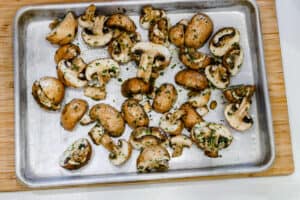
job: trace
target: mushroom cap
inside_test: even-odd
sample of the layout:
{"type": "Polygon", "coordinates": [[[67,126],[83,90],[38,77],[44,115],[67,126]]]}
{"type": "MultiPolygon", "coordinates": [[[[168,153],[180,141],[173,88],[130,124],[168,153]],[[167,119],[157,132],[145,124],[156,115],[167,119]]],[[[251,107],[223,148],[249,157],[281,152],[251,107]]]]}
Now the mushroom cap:
{"type": "Polygon", "coordinates": [[[162,18],[166,18],[166,12],[164,10],[160,9],[155,9],[151,6],[149,4],[148,6],[144,6],[141,12],[140,20],[140,24],[142,28],[147,29],[149,29],[152,23],[154,23],[160,19],[162,18]]]}
{"type": "Polygon", "coordinates": [[[127,140],[121,139],[119,141],[118,139],[118,144],[114,146],[114,149],[111,153],[110,151],[109,159],[110,161],[113,165],[118,166],[123,164],[131,157],[132,149],[131,144],[126,141],[127,140]]]}
{"type": "Polygon", "coordinates": [[[175,82],[180,85],[188,89],[190,89],[196,91],[200,91],[208,87],[208,82],[204,74],[197,71],[188,69],[185,69],[178,72],[175,77],[175,82]]]}
{"type": "Polygon", "coordinates": [[[149,40],[154,43],[164,45],[162,44],[166,44],[168,41],[168,30],[169,24],[168,19],[164,18],[162,18],[155,22],[150,25],[149,34],[149,40]]]}
{"type": "Polygon", "coordinates": [[[101,100],[106,98],[106,91],[105,87],[100,87],[90,86],[86,86],[84,89],[84,95],[87,97],[89,97],[96,101],[101,100]]]}
{"type": "Polygon", "coordinates": [[[187,103],[182,104],[179,109],[180,110],[181,110],[185,113],[182,118],[183,124],[184,122],[184,127],[189,130],[193,128],[194,125],[200,122],[203,122],[203,120],[202,118],[196,110],[191,104],[187,102],[187,103]]]}
{"type": "Polygon", "coordinates": [[[179,135],[172,137],[170,140],[170,145],[174,151],[173,152],[172,157],[179,157],[182,153],[184,147],[186,147],[190,148],[192,145],[192,141],[188,136],[184,135],[179,135]]]}
{"type": "Polygon", "coordinates": [[[160,145],[152,145],[154,146],[150,146],[143,149],[138,157],[137,162],[137,168],[138,172],[144,173],[145,172],[160,171],[164,171],[168,169],[169,168],[169,164],[170,156],[168,152],[165,148],[160,145]]]}
{"type": "Polygon", "coordinates": [[[256,89],[257,88],[253,85],[236,85],[228,88],[223,91],[224,97],[231,103],[236,103],[242,101],[243,98],[247,98],[250,99],[253,95],[256,89]]]}
{"type": "Polygon", "coordinates": [[[194,92],[192,91],[188,93],[189,98],[188,101],[193,107],[199,108],[207,105],[208,102],[211,96],[211,90],[208,88],[204,90],[198,93],[199,92],[194,92]]]}
{"type": "Polygon", "coordinates": [[[62,46],[55,52],[55,56],[54,58],[56,63],[59,63],[59,61],[64,60],[71,60],[76,57],[80,54],[80,49],[77,45],[71,44],[67,44],[62,46]]]}
{"type": "Polygon", "coordinates": [[[84,15],[82,15],[78,18],[78,22],[81,27],[83,28],[92,29],[93,25],[94,25],[95,17],[96,6],[93,4],[92,4],[88,6],[85,11],[84,15]]]}
{"type": "Polygon", "coordinates": [[[169,33],[168,37],[171,43],[178,47],[183,47],[184,45],[184,36],[186,27],[188,23],[188,20],[184,19],[182,20],[180,20],[177,24],[173,26],[169,29],[169,33]]]}
{"type": "Polygon", "coordinates": [[[115,29],[115,28],[120,29],[127,32],[134,32],[136,31],[136,27],[133,21],[134,20],[131,20],[129,16],[122,14],[114,14],[110,16],[105,23],[106,26],[110,28],[115,29]]]}
{"type": "Polygon", "coordinates": [[[185,111],[178,110],[173,113],[167,113],[161,116],[159,123],[159,127],[163,130],[171,135],[179,135],[181,134],[184,127],[184,125],[181,119],[185,114],[185,111]]]}
{"type": "Polygon", "coordinates": [[[223,65],[227,68],[231,75],[234,76],[239,72],[242,64],[243,63],[244,55],[242,48],[238,45],[234,45],[223,57],[222,61],[223,65]]]}
{"type": "Polygon", "coordinates": [[[203,69],[211,63],[211,58],[207,55],[203,53],[197,51],[197,49],[191,48],[180,48],[179,58],[184,65],[189,68],[195,70],[203,69]]]}
{"type": "Polygon", "coordinates": [[[126,97],[130,97],[137,94],[147,94],[151,92],[152,88],[150,84],[151,83],[147,83],[140,78],[134,77],[132,78],[130,78],[123,82],[121,88],[122,95],[126,97]]]}
{"type": "Polygon", "coordinates": [[[230,76],[226,67],[225,68],[222,64],[219,64],[215,65],[210,65],[205,68],[205,74],[207,78],[213,86],[220,89],[224,89],[229,85],[230,81],[230,76]]]}
{"type": "Polygon", "coordinates": [[[173,106],[175,103],[177,99],[177,91],[173,84],[168,83],[164,83],[155,91],[155,95],[152,106],[155,111],[160,113],[164,113],[169,111],[173,106]]]}

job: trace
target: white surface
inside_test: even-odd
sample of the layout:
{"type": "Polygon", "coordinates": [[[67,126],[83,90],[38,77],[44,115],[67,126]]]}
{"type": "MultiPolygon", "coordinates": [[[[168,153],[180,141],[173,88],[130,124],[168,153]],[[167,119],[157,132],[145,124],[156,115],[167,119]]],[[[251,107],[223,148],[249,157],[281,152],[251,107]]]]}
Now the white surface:
{"type": "Polygon", "coordinates": [[[55,199],[55,200],[72,198],[72,200],[83,199],[144,199],[142,200],[151,199],[151,200],[158,199],[204,199],[212,197],[217,192],[217,197],[221,199],[236,199],[251,200],[255,199],[264,200],[270,199],[274,200],[279,199],[299,200],[300,196],[300,192],[299,188],[300,182],[300,171],[297,170],[300,166],[300,149],[300,128],[298,120],[300,111],[300,106],[297,105],[300,100],[300,95],[297,82],[298,77],[300,73],[300,66],[297,58],[300,54],[300,37],[300,28],[295,21],[300,18],[300,0],[277,0],[279,24],[282,51],[289,110],[290,123],[292,135],[293,143],[295,166],[296,170],[294,174],[290,176],[280,177],[258,178],[240,179],[178,183],[166,184],[156,184],[108,188],[110,187],[92,188],[68,189],[12,193],[4,193],[0,194],[0,199],[19,199],[26,200],[55,199]]]}

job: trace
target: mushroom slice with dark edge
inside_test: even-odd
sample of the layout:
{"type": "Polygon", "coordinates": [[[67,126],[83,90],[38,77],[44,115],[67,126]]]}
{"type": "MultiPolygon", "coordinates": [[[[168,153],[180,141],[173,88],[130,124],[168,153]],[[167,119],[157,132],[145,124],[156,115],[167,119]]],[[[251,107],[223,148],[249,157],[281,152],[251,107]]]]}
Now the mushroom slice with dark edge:
{"type": "Polygon", "coordinates": [[[195,70],[185,69],[178,72],[175,77],[175,82],[180,85],[188,89],[190,89],[196,91],[200,91],[208,87],[208,82],[204,74],[196,71],[195,70]]]}
{"type": "Polygon", "coordinates": [[[164,113],[169,111],[173,106],[175,103],[177,99],[177,91],[173,84],[168,83],[164,83],[155,91],[155,95],[152,106],[155,111],[160,113],[164,113]]]}
{"type": "Polygon", "coordinates": [[[185,147],[190,148],[192,146],[192,142],[190,138],[188,136],[184,135],[179,135],[172,137],[170,140],[170,146],[171,146],[173,150],[172,157],[178,157],[182,155],[183,149],[185,147]]]}
{"type": "Polygon", "coordinates": [[[64,86],[58,79],[51,77],[44,77],[39,80],[35,81],[32,86],[32,94],[37,103],[42,107],[48,110],[59,110],[61,106],[62,105],[60,105],[64,97],[65,91],[64,86]]]}
{"type": "Polygon", "coordinates": [[[78,169],[86,165],[90,159],[91,157],[92,152],[92,148],[88,140],[84,138],[81,138],[72,143],[63,153],[60,158],[59,164],[62,167],[69,170],[73,170],[78,169]]]}
{"type": "Polygon", "coordinates": [[[188,20],[184,19],[182,20],[180,20],[177,24],[173,26],[169,29],[169,33],[168,37],[171,43],[178,47],[183,47],[184,45],[184,38],[185,30],[188,24],[188,20]]]}
{"type": "Polygon", "coordinates": [[[188,102],[194,107],[199,108],[205,106],[206,106],[211,96],[211,90],[207,88],[207,89],[204,90],[200,92],[196,92],[192,91],[188,93],[188,98],[189,96],[188,102]]]}
{"type": "Polygon", "coordinates": [[[104,16],[97,16],[96,18],[95,16],[95,21],[93,25],[92,29],[86,29],[88,28],[83,29],[82,34],[82,38],[86,44],[92,47],[102,47],[106,45],[111,41],[113,34],[110,30],[105,28],[104,25],[105,22],[107,18],[104,16]]]}
{"type": "Polygon", "coordinates": [[[242,64],[243,63],[244,55],[243,51],[239,45],[234,45],[223,57],[222,61],[223,65],[227,68],[231,75],[234,76],[239,72],[242,64]]]}
{"type": "Polygon", "coordinates": [[[199,14],[194,15],[187,25],[186,30],[184,35],[185,39],[185,46],[187,47],[196,48],[196,49],[203,46],[213,32],[213,23],[209,16],[206,15],[202,13],[197,13],[199,14]]]}
{"type": "Polygon", "coordinates": [[[184,127],[184,124],[182,120],[180,119],[187,113],[183,110],[177,110],[172,113],[167,113],[161,116],[159,123],[159,126],[162,130],[171,135],[179,135],[181,134],[184,127]]]}
{"type": "Polygon", "coordinates": [[[179,57],[182,63],[187,67],[191,69],[196,70],[203,69],[211,63],[211,58],[207,55],[203,53],[197,51],[197,49],[191,48],[184,48],[184,47],[180,49],[179,57]]]}
{"type": "Polygon", "coordinates": [[[120,112],[115,108],[107,104],[101,103],[95,105],[91,108],[89,113],[90,117],[92,120],[96,120],[103,126],[105,130],[110,136],[115,137],[119,137],[123,134],[125,127],[125,122],[120,112]]]}
{"type": "Polygon", "coordinates": [[[209,48],[212,54],[217,57],[221,57],[225,55],[233,46],[239,43],[240,39],[240,32],[236,29],[232,27],[226,27],[217,31],[213,36],[209,44],[209,48]]]}
{"type": "Polygon", "coordinates": [[[229,130],[224,126],[225,125],[215,123],[207,122],[202,122],[195,124],[195,125],[191,131],[191,136],[192,140],[199,148],[203,150],[206,156],[214,158],[219,157],[219,151],[222,149],[226,148],[232,143],[233,137],[229,130]]]}
{"type": "Polygon", "coordinates": [[[126,31],[127,32],[132,33],[136,31],[136,27],[133,21],[134,20],[131,20],[129,16],[122,14],[114,14],[110,16],[105,23],[106,26],[113,29],[118,29],[122,31],[126,31]]]}
{"type": "Polygon", "coordinates": [[[235,129],[239,131],[245,131],[251,128],[254,122],[250,114],[249,113],[250,105],[251,105],[248,99],[246,98],[244,98],[241,103],[232,103],[226,106],[224,112],[225,117],[230,126],[235,129]]]}
{"type": "Polygon", "coordinates": [[[168,138],[165,132],[161,129],[157,127],[139,127],[135,129],[134,129],[131,134],[129,140],[133,148],[138,149],[142,149],[148,147],[148,146],[157,145],[167,146],[168,142],[169,144],[168,138]]]}
{"type": "Polygon", "coordinates": [[[168,170],[169,166],[170,155],[169,154],[166,148],[165,148],[160,145],[152,145],[154,146],[150,146],[143,149],[137,159],[137,171],[141,173],[159,171],[164,171],[168,170]]]}
{"type": "Polygon", "coordinates": [[[60,121],[62,126],[65,130],[72,131],[76,125],[80,120],[86,112],[88,108],[88,104],[85,100],[79,99],[72,99],[70,102],[65,105],[62,111],[61,115],[61,119],[60,121]]]}
{"type": "Polygon", "coordinates": [[[145,29],[149,29],[151,25],[152,24],[153,24],[159,20],[163,18],[166,18],[167,16],[165,11],[161,9],[156,9],[151,6],[146,6],[142,8],[140,19],[140,23],[141,27],[145,29]]]}
{"type": "Polygon", "coordinates": [[[184,122],[184,127],[189,130],[196,124],[200,122],[203,122],[203,120],[202,118],[193,106],[189,103],[183,103],[179,109],[180,110],[184,112],[186,112],[185,113],[182,118],[183,124],[184,122]]]}
{"type": "Polygon", "coordinates": [[[231,86],[223,91],[224,96],[228,102],[233,103],[241,102],[243,98],[246,98],[250,100],[254,93],[256,89],[254,85],[234,85],[236,86],[231,86]]]}
{"type": "Polygon", "coordinates": [[[142,78],[145,82],[149,82],[152,72],[152,70],[157,69],[163,69],[169,65],[171,59],[171,55],[169,51],[165,46],[148,42],[140,42],[136,44],[135,44],[133,48],[131,49],[132,53],[137,60],[139,67],[138,65],[137,77],[142,78]]]}
{"type": "Polygon", "coordinates": [[[150,25],[149,34],[149,40],[154,43],[163,45],[168,43],[168,32],[169,24],[168,19],[164,18],[162,18],[150,25]]]}
{"type": "Polygon", "coordinates": [[[123,82],[121,88],[122,95],[125,97],[132,97],[133,95],[140,94],[147,94],[151,92],[152,88],[150,84],[151,83],[147,83],[140,78],[134,77],[135,78],[130,78],[123,82]]]}
{"type": "Polygon", "coordinates": [[[215,65],[210,65],[205,68],[205,74],[207,78],[213,86],[219,89],[224,89],[229,85],[230,81],[230,76],[226,67],[225,68],[222,64],[219,64],[215,65]]]}
{"type": "Polygon", "coordinates": [[[67,60],[67,61],[71,60],[80,55],[80,49],[77,45],[71,44],[67,44],[62,46],[55,52],[55,56],[54,58],[57,65],[61,60],[67,60]]]}
{"type": "Polygon", "coordinates": [[[51,28],[53,28],[49,34],[47,35],[46,39],[53,44],[62,45],[70,43],[74,40],[75,37],[77,32],[78,24],[76,18],[72,12],[68,12],[62,21],[55,21],[54,23],[50,24],[51,28]]]}
{"type": "Polygon", "coordinates": [[[95,16],[96,6],[93,4],[90,5],[86,8],[85,13],[78,18],[78,22],[79,24],[82,28],[86,28],[91,30],[93,27],[95,20],[95,16]]]}

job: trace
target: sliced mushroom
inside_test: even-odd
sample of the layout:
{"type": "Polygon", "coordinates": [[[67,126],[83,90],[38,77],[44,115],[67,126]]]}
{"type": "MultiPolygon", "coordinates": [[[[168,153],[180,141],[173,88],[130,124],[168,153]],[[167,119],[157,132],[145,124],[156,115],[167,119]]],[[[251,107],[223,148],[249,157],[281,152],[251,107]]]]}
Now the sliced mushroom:
{"type": "Polygon", "coordinates": [[[166,12],[164,10],[160,9],[155,9],[151,6],[147,6],[143,7],[140,18],[140,23],[141,27],[145,29],[149,29],[151,25],[152,24],[153,24],[159,20],[163,18],[166,18],[166,12]]]}
{"type": "Polygon", "coordinates": [[[79,24],[82,28],[86,28],[91,30],[93,27],[95,20],[95,16],[96,6],[94,4],[90,4],[92,5],[89,5],[85,11],[84,15],[82,15],[78,18],[78,22],[79,24]]]}
{"type": "Polygon", "coordinates": [[[150,84],[151,83],[147,83],[140,78],[134,77],[135,78],[130,78],[123,82],[121,88],[122,95],[126,97],[132,97],[133,95],[140,94],[147,94],[151,92],[152,88],[150,84]]]}
{"type": "Polygon", "coordinates": [[[185,30],[188,24],[188,20],[184,19],[182,20],[180,20],[176,25],[172,26],[169,30],[169,38],[170,42],[174,44],[175,46],[179,47],[183,47],[184,45],[184,38],[185,30]]]}
{"type": "Polygon", "coordinates": [[[188,93],[188,97],[189,97],[188,101],[193,107],[200,108],[207,105],[208,102],[211,96],[211,91],[210,89],[206,89],[200,92],[201,93],[197,92],[193,92],[193,91],[188,93]]]}
{"type": "Polygon", "coordinates": [[[97,101],[101,100],[106,98],[106,91],[105,87],[101,87],[96,85],[92,85],[94,84],[90,82],[88,86],[84,88],[84,95],[87,97],[89,97],[94,100],[97,101]]]}
{"type": "Polygon", "coordinates": [[[244,56],[244,54],[242,48],[238,45],[234,45],[233,48],[228,51],[223,57],[223,64],[228,70],[232,76],[235,76],[239,71],[243,62],[244,56]]]}
{"type": "Polygon", "coordinates": [[[75,37],[77,32],[78,24],[76,18],[72,12],[68,12],[65,16],[63,20],[59,22],[52,23],[51,25],[53,29],[51,31],[47,36],[46,39],[53,44],[62,45],[70,43],[74,40],[75,37]]]}
{"type": "Polygon", "coordinates": [[[139,65],[138,67],[137,76],[138,77],[142,78],[145,82],[149,82],[152,72],[153,69],[163,69],[169,65],[171,59],[171,55],[169,51],[165,46],[156,44],[149,42],[140,42],[136,44],[135,44],[133,48],[131,50],[133,54],[139,65]]]}
{"type": "Polygon", "coordinates": [[[141,173],[159,171],[164,171],[168,170],[169,166],[170,155],[166,149],[160,145],[152,145],[154,146],[150,146],[143,149],[142,150],[138,158],[137,159],[137,171],[141,173]]]}
{"type": "Polygon", "coordinates": [[[159,126],[162,130],[171,135],[179,135],[181,134],[184,127],[184,125],[181,119],[186,113],[184,110],[177,110],[172,113],[167,113],[160,117],[159,126]]]}
{"type": "Polygon", "coordinates": [[[164,113],[169,111],[173,106],[177,99],[177,91],[173,84],[168,83],[164,83],[155,91],[155,95],[152,106],[155,111],[160,113],[164,113]]]}
{"type": "Polygon", "coordinates": [[[179,135],[172,137],[170,140],[170,144],[173,150],[172,157],[178,157],[182,155],[183,149],[185,147],[190,148],[192,145],[192,141],[188,136],[184,135],[179,135]]]}
{"type": "Polygon", "coordinates": [[[60,166],[66,169],[71,170],[79,169],[87,164],[91,157],[92,152],[92,148],[88,140],[84,138],[82,138],[77,140],[68,147],[63,153],[60,158],[60,160],[59,162],[60,166]]]}
{"type": "Polygon", "coordinates": [[[209,113],[209,109],[208,109],[207,105],[200,107],[196,109],[197,113],[202,117],[203,117],[207,114],[209,113]]]}
{"type": "Polygon", "coordinates": [[[186,69],[185,69],[178,72],[175,77],[175,82],[180,85],[186,87],[184,88],[190,89],[196,91],[200,91],[208,87],[208,82],[204,74],[201,73],[194,70],[186,69]]]}
{"type": "Polygon", "coordinates": [[[226,27],[217,31],[212,38],[209,44],[209,48],[211,52],[214,56],[221,57],[225,55],[233,46],[239,43],[240,39],[240,32],[236,29],[232,27],[226,27]]]}
{"type": "Polygon", "coordinates": [[[49,110],[59,110],[61,106],[62,105],[60,105],[64,97],[65,91],[64,86],[58,79],[51,77],[44,77],[39,80],[35,81],[32,86],[32,94],[37,103],[42,107],[49,110]]]}
{"type": "Polygon", "coordinates": [[[219,89],[224,89],[229,85],[230,81],[230,76],[228,72],[227,68],[220,64],[216,64],[218,65],[210,65],[205,68],[205,74],[207,78],[213,86],[219,89]]]}
{"type": "Polygon", "coordinates": [[[133,99],[137,100],[142,107],[143,107],[145,112],[148,113],[152,110],[152,107],[150,103],[150,99],[153,98],[149,95],[141,94],[135,94],[134,96],[133,94],[133,99]]]}
{"type": "Polygon", "coordinates": [[[191,69],[196,70],[203,69],[211,63],[211,58],[207,55],[203,53],[197,51],[197,49],[191,48],[181,48],[180,50],[179,57],[182,63],[187,67],[191,69]]]}
{"type": "Polygon", "coordinates": [[[97,123],[88,133],[88,134],[95,145],[101,145],[102,140],[102,136],[105,134],[105,130],[103,126],[102,125],[97,123]]]}
{"type": "Polygon", "coordinates": [[[162,44],[162,45],[167,43],[168,41],[168,29],[169,23],[167,19],[166,18],[162,18],[150,25],[149,34],[149,40],[154,43],[158,44],[162,44]]]}
{"type": "Polygon", "coordinates": [[[114,14],[110,16],[105,23],[106,26],[113,29],[117,29],[122,31],[126,31],[127,32],[132,33],[136,31],[136,27],[133,21],[133,20],[130,19],[129,16],[122,14],[114,14]]]}
{"type": "Polygon", "coordinates": [[[134,149],[142,149],[148,147],[148,146],[157,145],[167,146],[168,142],[168,138],[165,132],[161,129],[157,127],[138,127],[132,131],[129,141],[134,149]]]}
{"type": "Polygon", "coordinates": [[[55,56],[54,58],[57,65],[61,60],[66,60],[68,61],[73,59],[78,56],[79,56],[80,52],[80,48],[76,45],[72,44],[67,44],[62,46],[55,52],[55,56]]]}
{"type": "Polygon", "coordinates": [[[215,123],[207,122],[202,122],[196,124],[191,131],[191,137],[193,141],[200,149],[204,150],[205,155],[212,158],[219,157],[219,151],[222,149],[226,148],[232,143],[233,137],[229,130],[224,126],[225,125],[215,123]]]}
{"type": "Polygon", "coordinates": [[[234,85],[236,86],[232,86],[224,90],[223,95],[224,93],[224,97],[231,103],[234,103],[241,102],[243,98],[246,98],[250,100],[254,93],[256,89],[254,85],[234,85]]]}
{"type": "Polygon", "coordinates": [[[180,110],[186,113],[183,115],[182,120],[184,124],[184,127],[189,130],[193,128],[194,125],[200,122],[203,122],[203,120],[202,118],[193,106],[189,103],[183,103],[179,109],[180,110]]]}
{"type": "Polygon", "coordinates": [[[230,126],[235,129],[239,131],[245,131],[251,128],[254,122],[250,114],[249,113],[250,105],[251,105],[248,99],[246,98],[244,98],[241,103],[232,103],[226,106],[224,112],[225,117],[230,126]]]}
{"type": "Polygon", "coordinates": [[[70,102],[65,105],[62,111],[61,115],[61,119],[60,121],[62,126],[65,130],[72,131],[83,116],[86,112],[88,108],[88,104],[85,100],[79,99],[72,99],[70,102]]]}

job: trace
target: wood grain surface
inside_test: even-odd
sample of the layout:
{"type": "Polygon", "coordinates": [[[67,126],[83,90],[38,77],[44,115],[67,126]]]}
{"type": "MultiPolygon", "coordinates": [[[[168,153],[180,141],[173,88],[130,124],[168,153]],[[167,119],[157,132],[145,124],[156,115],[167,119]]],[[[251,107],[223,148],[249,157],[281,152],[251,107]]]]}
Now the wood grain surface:
{"type": "MultiPolygon", "coordinates": [[[[284,175],[291,174],[294,170],[288,115],[284,81],[278,30],[277,23],[275,5],[275,0],[257,0],[261,13],[265,55],[265,60],[267,68],[269,87],[273,117],[273,121],[275,133],[276,153],[276,158],[272,167],[268,170],[261,173],[229,176],[201,177],[185,179],[176,179],[160,181],[160,182],[181,181],[196,181],[206,179],[232,178],[265,176],[284,175]]],[[[14,165],[14,120],[13,67],[13,21],[16,11],[23,6],[33,4],[59,3],[63,0],[10,0],[8,1],[0,1],[0,191],[12,191],[27,190],[30,189],[20,184],[16,179],[14,165]]],[[[79,2],[79,0],[65,0],[62,2],[79,2]]],[[[89,2],[80,0],[80,2],[89,2]]],[[[130,184],[138,184],[136,183],[127,183],[130,184]]]]}

